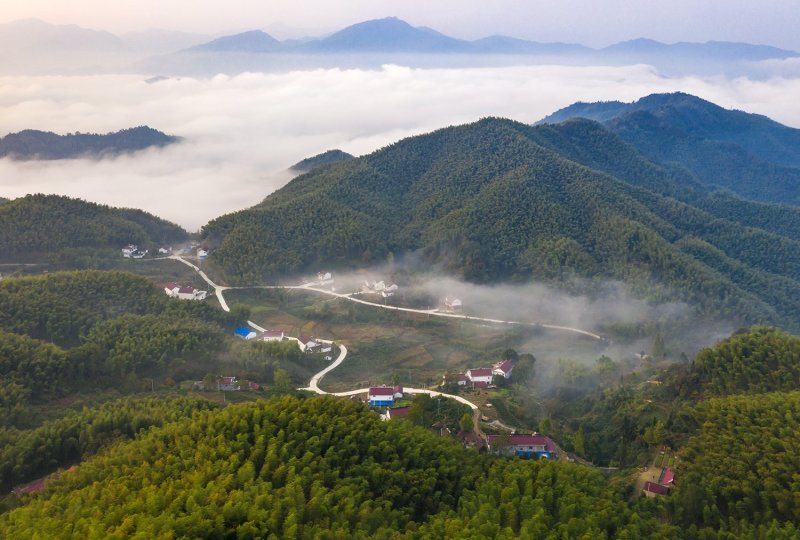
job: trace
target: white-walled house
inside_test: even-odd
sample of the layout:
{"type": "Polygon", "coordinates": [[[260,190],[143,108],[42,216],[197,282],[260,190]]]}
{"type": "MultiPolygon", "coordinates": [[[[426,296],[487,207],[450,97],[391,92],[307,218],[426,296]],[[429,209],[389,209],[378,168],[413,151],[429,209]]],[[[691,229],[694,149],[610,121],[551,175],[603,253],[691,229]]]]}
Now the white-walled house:
{"type": "Polygon", "coordinates": [[[269,330],[264,332],[261,337],[262,341],[280,341],[284,340],[286,336],[284,332],[280,330],[269,330]]]}
{"type": "Polygon", "coordinates": [[[171,297],[186,300],[203,300],[207,298],[207,291],[202,291],[195,289],[192,287],[185,286],[172,282],[171,282],[164,285],[164,289],[166,294],[171,297]]]}
{"type": "Polygon", "coordinates": [[[368,392],[368,401],[370,406],[390,406],[394,404],[394,389],[391,387],[371,387],[368,392]]]}
{"type": "Polygon", "coordinates": [[[470,382],[477,385],[488,385],[492,383],[494,375],[491,368],[479,368],[468,370],[466,374],[470,382]]]}
{"type": "Polygon", "coordinates": [[[301,351],[309,353],[315,352],[319,350],[321,344],[316,341],[312,337],[305,335],[300,335],[298,338],[298,345],[301,351]]]}
{"type": "Polygon", "coordinates": [[[500,376],[506,379],[510,379],[514,366],[514,364],[509,360],[503,360],[505,361],[498,362],[494,364],[492,370],[494,375],[500,376]]]}

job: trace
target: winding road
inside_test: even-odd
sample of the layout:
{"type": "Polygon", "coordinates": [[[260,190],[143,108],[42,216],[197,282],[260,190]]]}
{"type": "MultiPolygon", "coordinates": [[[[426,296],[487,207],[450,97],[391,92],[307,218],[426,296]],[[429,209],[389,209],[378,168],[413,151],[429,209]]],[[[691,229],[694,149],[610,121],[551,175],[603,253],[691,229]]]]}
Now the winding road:
{"type": "MultiPolygon", "coordinates": [[[[227,287],[218,285],[210,279],[206,273],[193,263],[178,255],[172,255],[166,258],[178,261],[192,268],[213,290],[223,310],[230,313],[230,309],[224,297],[224,292],[228,290],[269,289],[297,289],[311,291],[382,309],[481,322],[488,322],[500,324],[531,326],[574,333],[602,341],[602,336],[581,329],[564,326],[476,317],[458,314],[441,312],[437,310],[423,310],[386,305],[355,298],[352,293],[345,294],[314,287],[320,282],[313,282],[302,285],[268,285],[244,287],[227,287]]],[[[311,377],[308,387],[299,389],[313,392],[317,394],[345,397],[368,393],[369,388],[363,388],[342,392],[328,392],[321,389],[319,385],[325,375],[331,372],[344,362],[348,353],[347,347],[339,343],[339,354],[333,363],[311,377]]],[[[404,387],[404,392],[410,394],[425,394],[435,397],[439,396],[455,400],[469,407],[473,412],[474,431],[480,435],[480,411],[477,405],[462,397],[432,390],[404,387]]],[[[248,325],[257,331],[264,332],[264,328],[248,320],[248,325]]],[[[332,343],[332,341],[319,339],[320,342],[332,343]]]]}

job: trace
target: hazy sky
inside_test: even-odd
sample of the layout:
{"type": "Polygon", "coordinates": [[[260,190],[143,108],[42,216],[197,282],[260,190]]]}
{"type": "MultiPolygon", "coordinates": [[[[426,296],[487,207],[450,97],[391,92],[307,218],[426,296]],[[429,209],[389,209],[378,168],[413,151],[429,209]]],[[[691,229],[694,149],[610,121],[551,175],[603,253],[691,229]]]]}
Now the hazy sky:
{"type": "Polygon", "coordinates": [[[567,41],[599,46],[637,37],[648,37],[668,42],[679,41],[729,40],[768,44],[800,50],[800,0],[674,0],[670,2],[648,0],[435,0],[245,0],[0,0],[0,23],[27,17],[37,17],[52,23],[69,23],[116,32],[160,28],[217,34],[252,28],[271,28],[280,38],[306,33],[315,34],[364,20],[395,15],[413,24],[430,26],[456,37],[473,38],[498,33],[542,41],[567,41]]]}

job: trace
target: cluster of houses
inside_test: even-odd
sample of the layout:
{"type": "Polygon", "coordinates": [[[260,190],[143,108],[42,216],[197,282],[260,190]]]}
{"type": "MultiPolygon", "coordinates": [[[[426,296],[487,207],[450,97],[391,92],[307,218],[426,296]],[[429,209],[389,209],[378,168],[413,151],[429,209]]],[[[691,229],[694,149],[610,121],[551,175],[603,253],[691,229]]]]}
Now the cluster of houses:
{"type": "Polygon", "coordinates": [[[461,313],[462,309],[462,301],[457,298],[446,297],[443,302],[442,306],[442,311],[449,313],[461,313]]]}
{"type": "Polygon", "coordinates": [[[167,296],[184,300],[203,300],[207,298],[207,291],[198,290],[190,286],[186,286],[172,282],[171,282],[164,285],[164,289],[167,296]]]}
{"type": "Polygon", "coordinates": [[[275,341],[293,340],[297,342],[298,346],[302,352],[309,353],[328,353],[332,352],[333,346],[330,342],[319,340],[310,336],[305,335],[301,335],[297,338],[290,337],[284,332],[280,330],[266,330],[260,334],[251,328],[244,326],[240,326],[234,332],[235,336],[246,341],[255,340],[270,342],[275,341]]]}
{"type": "Polygon", "coordinates": [[[645,482],[643,490],[646,497],[654,497],[660,495],[668,495],[675,479],[674,471],[671,468],[667,467],[662,469],[659,478],[656,482],[650,481],[645,482]]]}
{"type": "MultiPolygon", "coordinates": [[[[489,451],[504,455],[514,455],[527,458],[542,458],[553,459],[558,457],[557,447],[553,440],[546,436],[538,433],[527,435],[521,434],[499,435],[488,435],[483,438],[477,434],[472,433],[466,434],[461,432],[460,437],[465,444],[485,448],[489,451]]],[[[410,412],[410,407],[393,407],[396,400],[404,398],[404,390],[402,386],[382,386],[368,388],[368,402],[371,407],[386,407],[385,412],[381,415],[382,419],[387,421],[397,418],[403,418],[408,416],[410,412]]]]}
{"type": "Polygon", "coordinates": [[[399,287],[395,284],[386,285],[386,284],[383,280],[370,282],[366,280],[360,287],[362,294],[379,294],[386,298],[394,296],[399,287]]]}
{"type": "Polygon", "coordinates": [[[444,375],[443,385],[449,383],[455,382],[458,386],[470,386],[473,388],[486,388],[493,384],[496,376],[507,380],[511,377],[514,365],[510,360],[504,360],[493,364],[492,368],[475,368],[467,370],[465,373],[458,373],[452,376],[444,375]]]}
{"type": "Polygon", "coordinates": [[[139,250],[138,246],[134,244],[129,244],[121,249],[122,255],[125,258],[141,259],[147,255],[148,249],[143,251],[139,250]]]}

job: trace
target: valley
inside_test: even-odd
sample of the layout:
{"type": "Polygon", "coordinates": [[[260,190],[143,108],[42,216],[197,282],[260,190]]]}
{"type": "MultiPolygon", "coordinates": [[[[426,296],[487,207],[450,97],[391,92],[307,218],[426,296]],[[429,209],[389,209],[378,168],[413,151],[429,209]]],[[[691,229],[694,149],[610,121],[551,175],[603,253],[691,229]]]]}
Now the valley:
{"type": "MultiPolygon", "coordinates": [[[[800,269],[797,207],[793,202],[705,180],[702,169],[678,167],[648,150],[651,131],[631,140],[605,117],[623,104],[582,108],[601,112],[603,123],[578,118],[534,126],[495,117],[407,138],[365,156],[315,155],[300,175],[255,206],[213,219],[196,234],[146,212],[47,194],[0,201],[0,375],[0,485],[0,533],[14,537],[72,535],[139,536],[344,537],[450,538],[454,537],[793,538],[799,517],[793,504],[800,351],[800,269]]],[[[678,95],[646,97],[661,122],[677,122],[687,110],[712,112],[717,126],[733,118],[757,126],[760,136],[741,137],[739,150],[788,168],[796,130],[678,95]],[[752,144],[768,131],[774,147],[752,144]]],[[[711,147],[732,149],[723,129],[704,136],[711,147]]],[[[788,180],[780,189],[798,191],[788,180]]]]}

